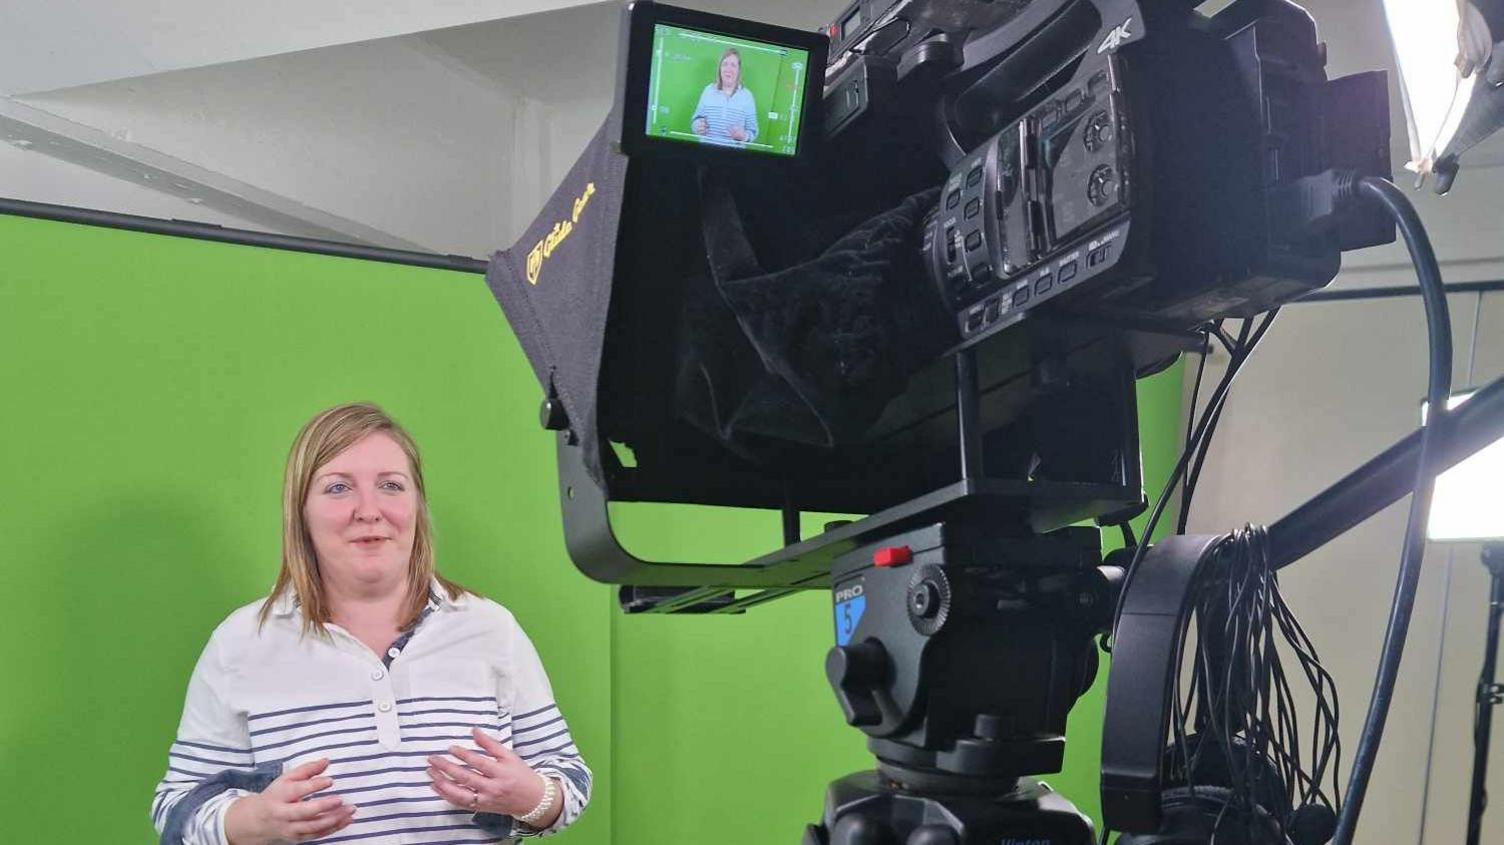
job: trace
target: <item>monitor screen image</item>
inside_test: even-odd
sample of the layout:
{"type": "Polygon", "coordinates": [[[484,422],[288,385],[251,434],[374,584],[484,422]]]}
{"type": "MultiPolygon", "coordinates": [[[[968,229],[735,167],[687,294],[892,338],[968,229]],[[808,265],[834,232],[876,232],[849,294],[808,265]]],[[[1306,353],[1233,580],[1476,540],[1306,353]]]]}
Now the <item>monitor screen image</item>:
{"type": "Polygon", "coordinates": [[[692,144],[702,144],[782,156],[796,155],[810,55],[806,50],[658,23],[654,27],[645,130],[646,136],[692,144]]]}

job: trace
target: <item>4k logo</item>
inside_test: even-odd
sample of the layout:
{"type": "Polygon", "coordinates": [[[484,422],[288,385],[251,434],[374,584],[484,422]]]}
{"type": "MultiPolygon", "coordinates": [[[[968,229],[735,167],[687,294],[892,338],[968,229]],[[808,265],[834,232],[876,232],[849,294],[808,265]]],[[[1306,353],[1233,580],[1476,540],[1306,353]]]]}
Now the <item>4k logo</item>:
{"type": "Polygon", "coordinates": [[[1110,51],[1114,51],[1125,41],[1132,37],[1129,27],[1133,18],[1129,17],[1110,31],[1099,46],[1096,52],[1099,54],[1110,51]]]}

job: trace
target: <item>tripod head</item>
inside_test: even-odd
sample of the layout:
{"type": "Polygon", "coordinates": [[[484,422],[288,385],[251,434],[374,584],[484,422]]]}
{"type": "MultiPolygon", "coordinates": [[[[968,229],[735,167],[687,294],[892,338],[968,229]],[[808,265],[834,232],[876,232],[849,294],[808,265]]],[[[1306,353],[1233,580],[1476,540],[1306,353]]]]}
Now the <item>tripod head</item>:
{"type": "Polygon", "coordinates": [[[1101,566],[1100,542],[1095,529],[1073,527],[1042,536],[1000,536],[975,520],[960,519],[903,533],[882,544],[857,549],[836,561],[833,586],[837,641],[827,657],[826,672],[848,722],[863,731],[884,775],[909,787],[954,792],[1006,792],[1020,776],[1060,770],[1067,712],[1095,679],[1098,663],[1093,637],[1110,625],[1114,578],[1121,570],[1101,566]]]}

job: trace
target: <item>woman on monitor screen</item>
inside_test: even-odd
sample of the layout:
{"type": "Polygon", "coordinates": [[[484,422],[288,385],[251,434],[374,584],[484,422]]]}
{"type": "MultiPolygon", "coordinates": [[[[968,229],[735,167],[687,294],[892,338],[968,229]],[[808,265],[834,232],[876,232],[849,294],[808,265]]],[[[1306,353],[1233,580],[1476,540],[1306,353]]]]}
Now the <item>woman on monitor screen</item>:
{"type": "Polygon", "coordinates": [[[729,146],[742,146],[755,140],[758,133],[755,102],[751,93],[741,83],[741,56],[735,48],[728,48],[721,54],[716,80],[704,88],[691,120],[691,130],[705,142],[729,146]]]}

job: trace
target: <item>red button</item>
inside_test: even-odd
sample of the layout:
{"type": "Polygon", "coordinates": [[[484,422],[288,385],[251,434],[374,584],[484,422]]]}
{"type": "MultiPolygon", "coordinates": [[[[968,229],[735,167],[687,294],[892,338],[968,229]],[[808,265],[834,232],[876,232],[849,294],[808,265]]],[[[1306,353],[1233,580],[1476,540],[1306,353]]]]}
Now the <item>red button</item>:
{"type": "Polygon", "coordinates": [[[913,557],[910,547],[906,546],[884,547],[873,554],[873,564],[878,567],[889,567],[902,565],[910,563],[913,557]]]}

